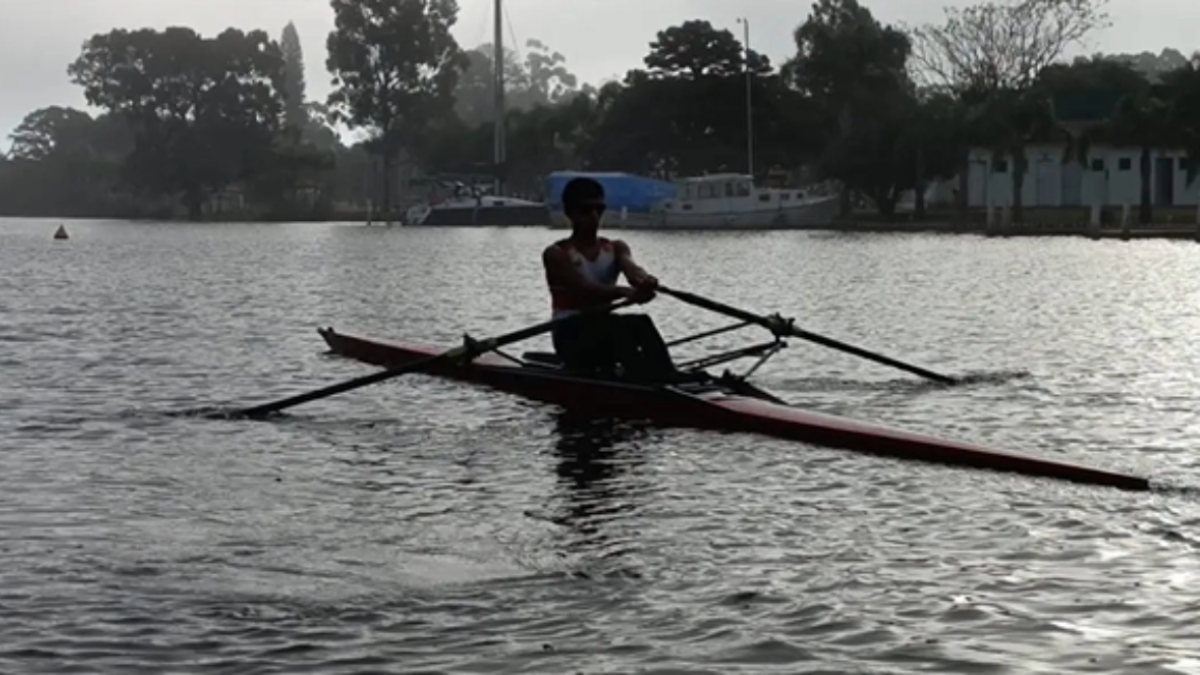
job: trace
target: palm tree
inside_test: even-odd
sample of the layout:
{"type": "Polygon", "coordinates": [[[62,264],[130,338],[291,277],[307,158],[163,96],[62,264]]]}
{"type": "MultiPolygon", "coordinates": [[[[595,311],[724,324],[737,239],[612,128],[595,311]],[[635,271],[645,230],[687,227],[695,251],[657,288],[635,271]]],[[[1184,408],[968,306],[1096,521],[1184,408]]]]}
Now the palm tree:
{"type": "Polygon", "coordinates": [[[1152,86],[1125,97],[1119,102],[1108,128],[1110,140],[1117,145],[1130,145],[1140,148],[1140,197],[1139,222],[1145,225],[1153,222],[1152,159],[1154,151],[1175,145],[1179,138],[1172,128],[1171,106],[1167,97],[1169,93],[1160,86],[1152,86]]]}
{"type": "Polygon", "coordinates": [[[989,148],[994,162],[1003,159],[1011,159],[1012,201],[1012,223],[1017,224],[1023,223],[1023,201],[1022,188],[1028,165],[1025,149],[1029,143],[1056,133],[1049,99],[1037,88],[1023,90],[1008,89],[996,91],[985,97],[971,102],[968,98],[967,132],[976,142],[989,148]]]}
{"type": "Polygon", "coordinates": [[[1187,151],[1187,183],[1192,184],[1200,170],[1200,54],[1197,54],[1190,63],[1163,76],[1163,86],[1169,102],[1168,120],[1170,129],[1175,133],[1174,145],[1187,151]]]}

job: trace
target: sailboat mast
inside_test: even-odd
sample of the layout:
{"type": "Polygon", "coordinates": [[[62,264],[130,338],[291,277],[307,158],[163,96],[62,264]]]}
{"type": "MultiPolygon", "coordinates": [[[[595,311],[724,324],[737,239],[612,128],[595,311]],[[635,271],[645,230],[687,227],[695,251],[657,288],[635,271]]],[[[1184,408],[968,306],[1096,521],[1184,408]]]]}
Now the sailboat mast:
{"type": "Polygon", "coordinates": [[[495,0],[494,5],[495,18],[494,23],[494,155],[494,194],[498,196],[502,193],[502,172],[506,157],[505,136],[504,61],[502,21],[502,0],[495,0]]]}

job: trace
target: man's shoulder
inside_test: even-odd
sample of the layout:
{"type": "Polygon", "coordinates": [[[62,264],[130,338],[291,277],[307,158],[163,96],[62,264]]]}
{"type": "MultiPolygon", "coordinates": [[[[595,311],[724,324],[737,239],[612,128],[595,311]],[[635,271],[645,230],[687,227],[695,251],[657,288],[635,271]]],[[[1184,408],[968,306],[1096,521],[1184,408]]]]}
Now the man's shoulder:
{"type": "Polygon", "coordinates": [[[567,240],[564,239],[553,242],[546,246],[542,254],[543,260],[560,259],[568,255],[568,251],[567,240]]]}

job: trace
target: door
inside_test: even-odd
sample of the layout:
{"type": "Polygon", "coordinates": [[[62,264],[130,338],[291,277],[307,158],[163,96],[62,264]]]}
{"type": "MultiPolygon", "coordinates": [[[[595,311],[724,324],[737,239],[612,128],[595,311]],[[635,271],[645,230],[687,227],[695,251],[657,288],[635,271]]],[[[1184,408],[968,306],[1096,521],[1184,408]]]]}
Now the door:
{"type": "Polygon", "coordinates": [[[1084,172],[1081,164],[1074,159],[1070,159],[1067,163],[1062,166],[1062,207],[1077,207],[1082,206],[1082,188],[1084,172]]]}
{"type": "Polygon", "coordinates": [[[1174,206],[1175,168],[1175,159],[1168,157],[1158,157],[1156,161],[1154,176],[1155,183],[1154,204],[1158,206],[1174,206]]]}
{"type": "Polygon", "coordinates": [[[1048,159],[1040,159],[1036,165],[1035,202],[1034,206],[1044,207],[1058,205],[1057,187],[1062,184],[1058,174],[1059,163],[1048,159]]]}

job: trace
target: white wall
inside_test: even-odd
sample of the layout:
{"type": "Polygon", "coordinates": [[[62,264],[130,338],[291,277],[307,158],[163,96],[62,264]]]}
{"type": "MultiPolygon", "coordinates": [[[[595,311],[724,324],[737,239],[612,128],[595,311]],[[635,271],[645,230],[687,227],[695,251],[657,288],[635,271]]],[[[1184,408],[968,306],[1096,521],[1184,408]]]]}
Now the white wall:
{"type": "MultiPolygon", "coordinates": [[[[1087,206],[1096,203],[1112,206],[1140,204],[1140,149],[1097,146],[1090,148],[1086,166],[1080,166],[1074,158],[1063,164],[1065,146],[1059,145],[1030,145],[1026,150],[1028,165],[1021,187],[1022,203],[1027,206],[1057,207],[1062,206],[1087,206]]],[[[972,207],[1010,206],[1012,202],[1012,158],[1006,158],[1003,174],[992,169],[992,154],[987,150],[975,148],[969,152],[968,200],[972,207]]],[[[1158,189],[1160,158],[1171,159],[1174,206],[1195,206],[1200,204],[1200,176],[1189,184],[1180,160],[1187,154],[1180,151],[1155,151],[1151,159],[1151,185],[1152,199],[1156,206],[1161,206],[1158,189]]]]}

